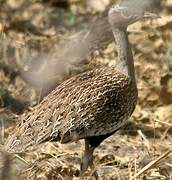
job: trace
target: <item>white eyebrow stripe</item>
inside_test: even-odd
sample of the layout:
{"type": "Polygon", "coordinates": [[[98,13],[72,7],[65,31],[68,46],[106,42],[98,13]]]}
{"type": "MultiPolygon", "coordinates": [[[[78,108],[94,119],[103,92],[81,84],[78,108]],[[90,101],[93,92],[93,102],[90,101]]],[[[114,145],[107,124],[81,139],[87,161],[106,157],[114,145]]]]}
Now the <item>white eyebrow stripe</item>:
{"type": "Polygon", "coordinates": [[[111,7],[113,8],[111,9],[120,10],[127,9],[127,7],[123,6],[115,5],[111,7]]]}

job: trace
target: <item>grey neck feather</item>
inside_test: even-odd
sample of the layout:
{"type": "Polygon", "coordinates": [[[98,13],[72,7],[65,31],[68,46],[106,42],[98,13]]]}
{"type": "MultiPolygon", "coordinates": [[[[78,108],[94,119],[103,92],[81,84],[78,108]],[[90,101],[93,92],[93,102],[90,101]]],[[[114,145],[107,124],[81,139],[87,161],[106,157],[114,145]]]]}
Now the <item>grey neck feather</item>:
{"type": "Polygon", "coordinates": [[[112,29],[116,42],[118,51],[118,60],[116,65],[116,69],[120,71],[120,72],[124,74],[128,77],[134,82],[135,82],[135,74],[133,58],[131,47],[129,42],[128,37],[127,30],[124,28],[116,28],[116,27],[112,29]]]}

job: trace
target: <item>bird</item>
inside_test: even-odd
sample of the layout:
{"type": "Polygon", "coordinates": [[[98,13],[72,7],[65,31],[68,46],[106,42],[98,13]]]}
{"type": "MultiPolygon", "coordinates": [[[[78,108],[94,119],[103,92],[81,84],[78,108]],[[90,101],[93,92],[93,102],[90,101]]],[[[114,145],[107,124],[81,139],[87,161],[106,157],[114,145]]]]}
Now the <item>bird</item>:
{"type": "Polygon", "coordinates": [[[14,153],[23,152],[42,143],[49,141],[58,141],[63,144],[77,141],[81,139],[85,139],[85,148],[81,162],[80,170],[82,175],[90,168],[94,168],[93,157],[94,151],[104,140],[112,135],[127,123],[135,108],[136,107],[138,94],[134,68],[134,63],[132,51],[127,32],[127,26],[145,18],[155,18],[159,17],[158,15],[138,8],[133,9],[131,4],[125,4],[126,0],[112,6],[108,12],[108,21],[111,27],[117,46],[118,58],[115,67],[99,67],[74,76],[66,80],[59,85],[50,93],[37,105],[29,112],[23,115],[20,122],[17,126],[15,132],[7,138],[5,145],[5,149],[7,152],[14,153]]]}

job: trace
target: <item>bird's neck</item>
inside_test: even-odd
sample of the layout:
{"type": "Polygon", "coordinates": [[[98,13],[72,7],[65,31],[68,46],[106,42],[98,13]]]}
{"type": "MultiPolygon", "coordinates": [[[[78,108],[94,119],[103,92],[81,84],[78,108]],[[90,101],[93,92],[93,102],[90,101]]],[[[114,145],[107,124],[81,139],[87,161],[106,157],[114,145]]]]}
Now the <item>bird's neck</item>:
{"type": "Polygon", "coordinates": [[[116,69],[127,76],[128,77],[134,82],[135,82],[135,74],[133,58],[131,47],[129,42],[128,37],[127,31],[126,29],[114,28],[113,29],[113,33],[116,41],[118,54],[118,58],[116,66],[116,69]]]}

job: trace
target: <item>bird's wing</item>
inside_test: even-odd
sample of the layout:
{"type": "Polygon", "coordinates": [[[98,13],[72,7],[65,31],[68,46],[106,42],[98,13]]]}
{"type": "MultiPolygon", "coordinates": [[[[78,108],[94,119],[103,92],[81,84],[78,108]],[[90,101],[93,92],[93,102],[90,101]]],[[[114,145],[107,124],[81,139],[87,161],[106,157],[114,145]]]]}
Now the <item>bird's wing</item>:
{"type": "Polygon", "coordinates": [[[117,72],[112,68],[100,68],[75,76],[64,82],[60,85],[45,98],[40,104],[33,108],[31,112],[23,116],[20,125],[17,126],[16,131],[13,136],[8,139],[6,145],[8,148],[16,151],[20,150],[20,151],[41,143],[47,141],[59,140],[63,142],[68,142],[80,139],[84,136],[89,133],[92,123],[89,122],[94,122],[95,116],[101,108],[101,107],[106,101],[106,93],[112,90],[118,89],[123,86],[121,81],[126,81],[126,77],[123,75],[117,72]],[[118,81],[114,82],[114,81],[118,76],[118,81]],[[85,132],[88,128],[89,130],[85,132]]]}

